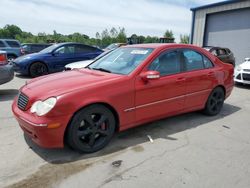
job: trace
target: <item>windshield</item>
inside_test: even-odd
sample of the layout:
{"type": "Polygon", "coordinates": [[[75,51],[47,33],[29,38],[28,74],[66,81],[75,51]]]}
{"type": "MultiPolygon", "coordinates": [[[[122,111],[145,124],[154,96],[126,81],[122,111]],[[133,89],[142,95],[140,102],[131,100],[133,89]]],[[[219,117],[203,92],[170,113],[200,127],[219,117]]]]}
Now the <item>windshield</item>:
{"type": "Polygon", "coordinates": [[[55,44],[53,45],[48,47],[39,52],[40,53],[49,53],[53,51],[53,50],[59,46],[59,44],[55,44]]]}
{"type": "Polygon", "coordinates": [[[127,75],[137,68],[140,63],[142,62],[152,53],[153,49],[151,48],[120,48],[110,53],[88,66],[88,68],[117,74],[127,75]]]}

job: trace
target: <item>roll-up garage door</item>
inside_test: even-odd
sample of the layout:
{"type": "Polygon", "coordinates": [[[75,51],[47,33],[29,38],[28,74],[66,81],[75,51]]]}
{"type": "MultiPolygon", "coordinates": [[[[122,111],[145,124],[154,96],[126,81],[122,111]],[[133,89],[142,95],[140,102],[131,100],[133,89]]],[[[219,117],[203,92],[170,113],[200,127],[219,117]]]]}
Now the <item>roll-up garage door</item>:
{"type": "Polygon", "coordinates": [[[250,7],[245,9],[241,9],[211,14],[207,15],[206,22],[205,34],[204,39],[204,46],[215,46],[226,47],[230,49],[234,54],[236,58],[236,64],[239,64],[245,60],[243,59],[250,56],[250,7]]]}

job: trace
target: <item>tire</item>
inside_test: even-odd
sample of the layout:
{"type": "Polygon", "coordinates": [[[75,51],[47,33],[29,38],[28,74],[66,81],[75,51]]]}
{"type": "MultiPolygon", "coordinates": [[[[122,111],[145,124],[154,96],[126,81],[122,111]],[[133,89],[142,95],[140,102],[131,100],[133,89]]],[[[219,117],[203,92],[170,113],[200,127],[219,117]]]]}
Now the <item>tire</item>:
{"type": "Polygon", "coordinates": [[[48,70],[47,66],[43,63],[39,62],[36,62],[32,64],[31,65],[29,69],[30,76],[34,78],[35,77],[36,77],[48,74],[48,70]]]}
{"type": "Polygon", "coordinates": [[[8,62],[12,62],[13,60],[17,58],[17,56],[13,55],[7,55],[8,62]]]}
{"type": "Polygon", "coordinates": [[[66,136],[66,141],[70,147],[81,152],[86,153],[92,153],[102,149],[108,144],[114,135],[116,123],[115,118],[113,114],[109,109],[102,105],[95,104],[87,107],[83,109],[76,113],[72,120],[67,129],[66,136]]]}
{"type": "Polygon", "coordinates": [[[218,114],[221,110],[223,106],[225,98],[225,94],[223,89],[220,87],[216,87],[211,93],[209,96],[207,101],[206,104],[204,111],[205,114],[210,116],[214,116],[218,114]]]}

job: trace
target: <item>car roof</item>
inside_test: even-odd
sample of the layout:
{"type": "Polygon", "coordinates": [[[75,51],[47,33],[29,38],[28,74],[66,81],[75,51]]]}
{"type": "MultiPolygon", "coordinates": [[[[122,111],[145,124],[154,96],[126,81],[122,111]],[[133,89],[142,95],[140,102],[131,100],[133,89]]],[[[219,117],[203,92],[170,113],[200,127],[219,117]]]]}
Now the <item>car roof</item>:
{"type": "Polygon", "coordinates": [[[168,43],[149,43],[145,44],[139,44],[129,45],[121,47],[122,48],[128,48],[132,47],[141,48],[155,48],[153,49],[160,48],[172,48],[181,47],[185,48],[186,47],[190,47],[192,48],[197,47],[197,46],[189,44],[184,44],[168,43]]]}
{"type": "Polygon", "coordinates": [[[52,45],[49,43],[23,43],[20,45],[52,45]]]}
{"type": "Polygon", "coordinates": [[[14,39],[0,39],[0,40],[7,41],[14,41],[19,43],[19,41],[14,39]]]}
{"type": "Polygon", "coordinates": [[[72,44],[78,44],[87,46],[91,46],[86,44],[75,42],[63,42],[61,43],[54,43],[59,45],[72,44]]]}

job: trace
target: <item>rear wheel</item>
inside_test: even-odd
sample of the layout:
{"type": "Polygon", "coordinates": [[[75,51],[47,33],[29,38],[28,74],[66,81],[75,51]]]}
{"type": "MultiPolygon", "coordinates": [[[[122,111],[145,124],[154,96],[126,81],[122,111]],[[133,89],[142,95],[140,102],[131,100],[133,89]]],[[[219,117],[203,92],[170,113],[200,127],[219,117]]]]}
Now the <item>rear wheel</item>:
{"type": "Polygon", "coordinates": [[[48,74],[48,70],[46,65],[44,63],[38,62],[33,63],[30,67],[30,71],[29,69],[30,73],[31,78],[32,77],[36,77],[48,74]]]}
{"type": "Polygon", "coordinates": [[[101,149],[107,145],[111,139],[115,131],[115,118],[113,114],[109,109],[102,105],[92,105],[85,108],[79,111],[73,118],[67,130],[66,140],[69,145],[73,148],[81,152],[90,153],[97,151],[101,149]]]}
{"type": "Polygon", "coordinates": [[[220,87],[218,87],[213,90],[208,98],[204,111],[205,114],[212,116],[217,115],[221,110],[223,106],[225,98],[224,90],[220,87]]]}

